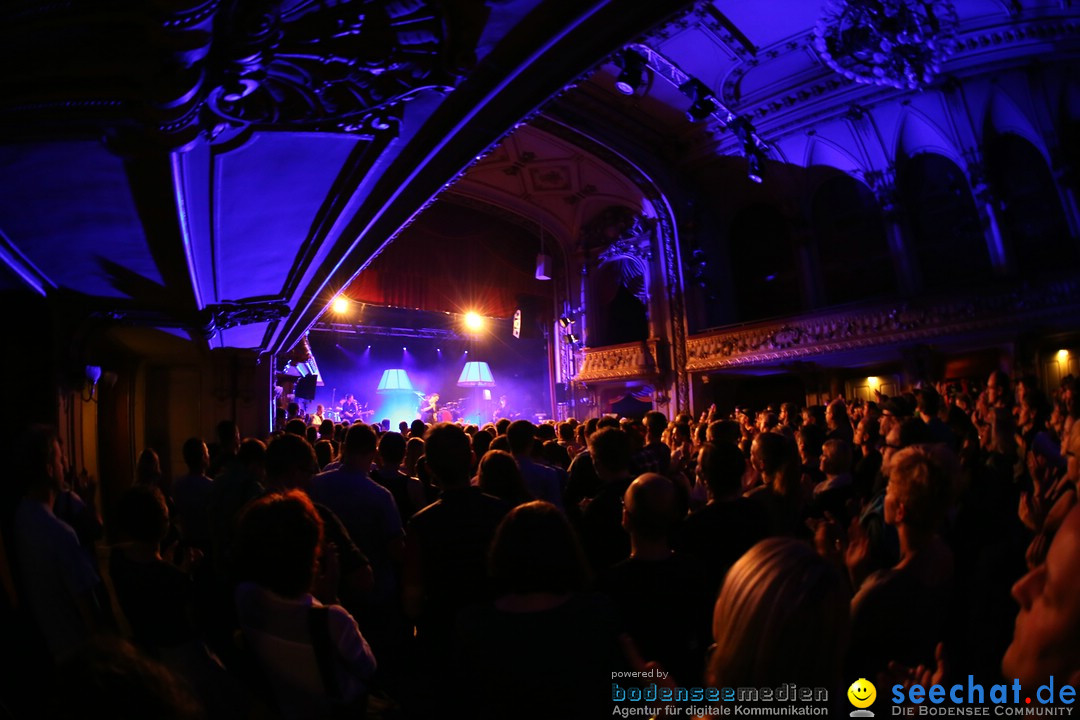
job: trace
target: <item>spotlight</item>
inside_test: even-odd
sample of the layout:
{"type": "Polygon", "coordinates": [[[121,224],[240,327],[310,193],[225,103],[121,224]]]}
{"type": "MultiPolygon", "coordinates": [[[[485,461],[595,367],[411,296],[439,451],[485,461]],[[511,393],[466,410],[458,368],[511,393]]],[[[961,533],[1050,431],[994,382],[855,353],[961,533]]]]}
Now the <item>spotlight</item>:
{"type": "Polygon", "coordinates": [[[332,307],[334,312],[340,315],[348,312],[350,305],[349,299],[343,296],[338,296],[333,300],[332,307]]]}
{"type": "Polygon", "coordinates": [[[734,119],[729,125],[729,127],[739,140],[745,143],[751,142],[753,130],[753,126],[747,118],[740,116],[734,119]]]}
{"type": "Polygon", "coordinates": [[[693,78],[680,86],[680,90],[694,101],[685,113],[690,122],[700,122],[705,120],[717,109],[716,100],[709,88],[700,81],[693,78]]]}
{"type": "Polygon", "coordinates": [[[464,324],[466,329],[471,332],[479,332],[484,326],[484,320],[477,312],[470,311],[465,314],[464,319],[464,324]]]}
{"type": "Polygon", "coordinates": [[[559,322],[561,327],[565,328],[570,326],[575,322],[573,318],[564,315],[559,318],[559,322]]]}
{"type": "Polygon", "coordinates": [[[635,51],[625,49],[616,56],[615,63],[621,70],[615,82],[616,89],[621,93],[627,95],[632,95],[641,84],[643,79],[643,72],[646,65],[645,59],[635,51]]]}
{"type": "Polygon", "coordinates": [[[571,333],[564,336],[565,341],[569,344],[576,345],[580,343],[580,338],[575,334],[571,333]]]}
{"type": "Polygon", "coordinates": [[[752,181],[759,184],[763,182],[764,164],[764,157],[757,149],[748,149],[747,156],[748,168],[748,178],[752,181]]]}

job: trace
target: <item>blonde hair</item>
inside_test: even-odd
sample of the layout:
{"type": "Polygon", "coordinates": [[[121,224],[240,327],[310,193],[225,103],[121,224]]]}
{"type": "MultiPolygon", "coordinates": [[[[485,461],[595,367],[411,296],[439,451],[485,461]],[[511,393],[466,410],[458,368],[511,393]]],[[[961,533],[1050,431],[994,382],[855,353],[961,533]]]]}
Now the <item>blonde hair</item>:
{"type": "Polygon", "coordinates": [[[825,687],[831,691],[839,685],[841,666],[846,649],[849,618],[849,594],[840,574],[806,543],[794,539],[777,537],[761,541],[740,558],[728,573],[715,605],[713,623],[715,647],[706,670],[706,681],[712,687],[768,687],[791,682],[807,687],[825,687]]]}
{"type": "Polygon", "coordinates": [[[905,507],[904,523],[916,528],[935,531],[944,518],[952,498],[955,479],[959,473],[958,461],[953,453],[943,446],[927,445],[915,445],[897,452],[891,461],[889,484],[894,490],[895,496],[905,507]]]}

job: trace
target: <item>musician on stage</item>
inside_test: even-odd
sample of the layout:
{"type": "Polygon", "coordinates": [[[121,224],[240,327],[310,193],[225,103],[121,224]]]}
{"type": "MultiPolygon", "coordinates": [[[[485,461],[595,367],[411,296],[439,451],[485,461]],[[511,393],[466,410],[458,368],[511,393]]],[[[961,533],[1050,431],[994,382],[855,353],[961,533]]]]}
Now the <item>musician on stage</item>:
{"type": "Polygon", "coordinates": [[[421,405],[419,409],[420,419],[427,424],[431,424],[438,421],[438,402],[440,398],[439,393],[435,392],[425,398],[421,401],[421,405]]]}
{"type": "Polygon", "coordinates": [[[499,399],[498,404],[495,408],[492,415],[492,422],[496,422],[500,419],[504,418],[511,419],[515,419],[518,417],[518,413],[509,406],[507,395],[502,395],[499,399]]]}
{"type": "Polygon", "coordinates": [[[360,418],[360,408],[352,392],[347,393],[341,407],[341,419],[351,423],[360,418]]]}

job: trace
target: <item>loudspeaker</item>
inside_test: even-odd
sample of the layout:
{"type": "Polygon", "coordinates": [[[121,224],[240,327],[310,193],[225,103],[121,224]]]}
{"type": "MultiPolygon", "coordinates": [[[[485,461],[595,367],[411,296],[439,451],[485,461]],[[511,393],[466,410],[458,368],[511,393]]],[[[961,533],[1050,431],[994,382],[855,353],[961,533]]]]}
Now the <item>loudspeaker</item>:
{"type": "Polygon", "coordinates": [[[537,255],[535,275],[535,279],[540,280],[550,280],[552,277],[552,261],[551,256],[542,253],[537,255]]]}
{"type": "Polygon", "coordinates": [[[314,374],[311,374],[297,379],[294,390],[295,397],[305,399],[310,401],[315,399],[318,376],[314,374]]]}

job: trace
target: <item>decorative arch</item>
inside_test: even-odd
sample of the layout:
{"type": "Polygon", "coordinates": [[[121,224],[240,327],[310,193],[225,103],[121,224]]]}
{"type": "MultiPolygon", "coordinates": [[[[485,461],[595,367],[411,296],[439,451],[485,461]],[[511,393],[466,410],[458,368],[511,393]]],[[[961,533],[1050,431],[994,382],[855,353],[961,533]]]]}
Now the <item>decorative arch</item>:
{"type": "Polygon", "coordinates": [[[1013,267],[1023,275],[1033,275],[1077,262],[1076,244],[1071,240],[1066,218],[1045,156],[1027,138],[1012,132],[987,137],[983,150],[987,179],[1000,206],[1000,223],[1009,247],[1013,267]]]}
{"type": "Polygon", "coordinates": [[[910,158],[923,153],[931,153],[945,157],[960,168],[966,167],[962,154],[946,133],[922,113],[909,107],[898,124],[895,144],[895,156],[899,162],[901,158],[910,158]]]}
{"type": "Polygon", "coordinates": [[[816,136],[810,139],[806,149],[804,166],[808,168],[815,165],[832,167],[858,179],[864,177],[866,169],[856,157],[837,144],[821,137],[816,136]]]}
{"type": "Polygon", "coordinates": [[[964,170],[950,157],[936,153],[923,152],[904,159],[898,169],[898,187],[906,213],[911,248],[924,289],[932,290],[952,288],[987,277],[991,271],[990,255],[979,214],[964,170]]]}
{"type": "Polygon", "coordinates": [[[895,293],[898,287],[896,274],[891,258],[881,209],[873,192],[864,183],[848,174],[837,172],[817,185],[811,200],[811,212],[817,248],[818,263],[826,302],[831,306],[895,293]]]}
{"type": "Polygon", "coordinates": [[[1011,133],[1024,139],[1043,155],[1044,161],[1049,162],[1049,155],[1042,138],[1032,122],[1009,95],[999,87],[995,88],[986,109],[984,120],[984,143],[996,135],[1011,133]]]}

